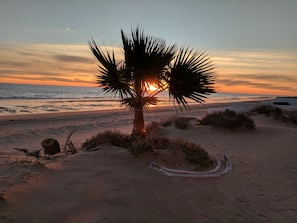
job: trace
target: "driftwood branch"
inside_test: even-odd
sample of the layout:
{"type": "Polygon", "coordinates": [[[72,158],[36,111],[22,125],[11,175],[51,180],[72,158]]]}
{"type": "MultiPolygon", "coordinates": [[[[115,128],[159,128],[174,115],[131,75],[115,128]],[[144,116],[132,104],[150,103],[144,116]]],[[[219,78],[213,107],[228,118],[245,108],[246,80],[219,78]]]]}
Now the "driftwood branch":
{"type": "Polygon", "coordinates": [[[72,154],[76,152],[76,150],[73,144],[70,140],[70,138],[72,135],[76,130],[77,129],[72,130],[70,134],[68,136],[65,143],[63,151],[67,156],[67,147],[68,145],[72,154]]]}

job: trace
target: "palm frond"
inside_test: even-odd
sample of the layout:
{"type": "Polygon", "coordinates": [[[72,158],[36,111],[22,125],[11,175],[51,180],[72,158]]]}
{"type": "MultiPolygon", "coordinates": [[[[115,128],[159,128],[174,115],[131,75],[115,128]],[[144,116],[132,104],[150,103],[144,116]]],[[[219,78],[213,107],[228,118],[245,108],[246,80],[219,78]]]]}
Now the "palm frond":
{"type": "Polygon", "coordinates": [[[104,92],[109,94],[118,95],[122,98],[128,95],[131,95],[131,89],[129,84],[129,80],[127,78],[127,73],[125,67],[122,65],[119,66],[116,62],[114,52],[111,53],[107,51],[105,53],[99,48],[94,40],[88,42],[91,50],[99,62],[98,66],[100,70],[100,74],[97,77],[97,82],[102,88],[104,92]]]}
{"type": "Polygon", "coordinates": [[[126,67],[130,70],[133,75],[134,79],[138,79],[143,81],[152,82],[158,82],[160,79],[160,73],[162,73],[164,69],[171,61],[174,57],[175,53],[175,45],[167,46],[164,40],[162,39],[144,35],[143,30],[138,27],[133,31],[131,33],[131,37],[129,40],[122,30],[121,32],[122,36],[123,48],[124,50],[126,67]]]}
{"type": "Polygon", "coordinates": [[[181,49],[174,62],[170,67],[170,69],[167,73],[167,76],[165,80],[168,84],[169,90],[169,95],[175,99],[179,105],[181,105],[187,108],[187,103],[186,98],[189,98],[197,102],[202,103],[206,97],[210,93],[214,93],[213,83],[214,84],[212,75],[214,70],[214,66],[209,56],[203,52],[198,53],[198,52],[188,48],[181,48],[181,49]]]}
{"type": "Polygon", "coordinates": [[[158,101],[159,100],[155,97],[142,97],[139,99],[138,99],[134,97],[128,97],[130,98],[125,98],[121,100],[121,104],[132,110],[141,109],[146,109],[148,108],[152,105],[156,105],[158,101]]]}

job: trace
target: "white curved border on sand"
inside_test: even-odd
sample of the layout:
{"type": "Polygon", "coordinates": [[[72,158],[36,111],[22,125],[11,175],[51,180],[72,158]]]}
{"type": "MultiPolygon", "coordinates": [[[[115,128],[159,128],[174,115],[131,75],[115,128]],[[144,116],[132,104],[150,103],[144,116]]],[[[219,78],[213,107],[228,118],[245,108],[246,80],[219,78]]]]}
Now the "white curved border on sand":
{"type": "Polygon", "coordinates": [[[226,174],[231,172],[232,168],[232,164],[229,158],[225,155],[224,156],[224,160],[222,161],[217,159],[217,164],[215,168],[211,170],[202,172],[193,171],[189,171],[176,169],[167,168],[163,166],[157,165],[156,163],[152,162],[149,163],[149,168],[153,169],[157,171],[162,175],[169,176],[186,177],[201,178],[220,177],[226,174]],[[222,162],[226,165],[224,170],[219,172],[220,171],[222,162]]]}

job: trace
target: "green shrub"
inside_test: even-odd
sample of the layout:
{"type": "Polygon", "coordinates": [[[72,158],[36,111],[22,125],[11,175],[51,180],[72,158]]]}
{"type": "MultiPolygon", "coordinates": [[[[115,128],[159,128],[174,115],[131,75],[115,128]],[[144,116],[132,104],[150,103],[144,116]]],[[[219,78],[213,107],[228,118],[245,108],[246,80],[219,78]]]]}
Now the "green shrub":
{"type": "Polygon", "coordinates": [[[130,154],[137,156],[148,152],[153,154],[155,155],[158,153],[155,151],[161,150],[168,149],[168,148],[171,143],[171,142],[168,138],[160,136],[157,136],[153,137],[149,137],[146,139],[141,139],[136,141],[130,146],[128,150],[129,150],[130,154]]]}
{"type": "Polygon", "coordinates": [[[201,167],[208,167],[210,166],[212,162],[211,159],[209,155],[201,146],[194,143],[183,141],[176,141],[176,143],[182,150],[185,153],[186,159],[187,160],[201,167]]]}
{"type": "Polygon", "coordinates": [[[247,114],[241,113],[237,113],[234,111],[227,110],[223,112],[218,112],[210,114],[209,114],[202,119],[200,120],[200,124],[203,125],[211,125],[215,127],[227,128],[228,129],[242,128],[253,129],[255,128],[255,124],[253,119],[248,116],[247,114]]]}
{"type": "Polygon", "coordinates": [[[158,150],[167,149],[171,142],[168,138],[160,136],[156,136],[152,137],[149,137],[147,140],[152,144],[154,149],[158,150]]]}
{"type": "Polygon", "coordinates": [[[131,145],[129,146],[128,150],[130,154],[135,156],[138,157],[140,155],[145,154],[143,153],[153,152],[153,146],[150,141],[144,140],[143,139],[135,142],[131,145]]]}
{"type": "Polygon", "coordinates": [[[208,154],[201,146],[191,143],[185,141],[177,140],[171,140],[165,137],[148,137],[145,139],[134,139],[129,135],[124,134],[117,131],[104,131],[106,132],[99,133],[95,136],[83,143],[82,148],[89,150],[103,143],[109,143],[123,148],[127,148],[130,154],[137,157],[143,154],[148,153],[154,155],[158,155],[158,150],[162,150],[169,149],[167,150],[176,149],[181,149],[185,154],[186,160],[195,164],[201,167],[207,167],[211,164],[211,160],[208,154]]]}

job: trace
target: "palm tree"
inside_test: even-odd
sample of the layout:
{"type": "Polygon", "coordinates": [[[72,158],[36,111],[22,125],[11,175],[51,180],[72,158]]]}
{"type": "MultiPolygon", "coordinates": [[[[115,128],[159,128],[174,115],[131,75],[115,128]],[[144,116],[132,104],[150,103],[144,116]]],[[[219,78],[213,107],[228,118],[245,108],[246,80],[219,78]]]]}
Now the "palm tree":
{"type": "Polygon", "coordinates": [[[100,72],[97,77],[97,82],[105,93],[119,96],[122,104],[134,111],[134,125],[132,135],[143,137],[145,136],[145,129],[143,111],[151,105],[157,105],[157,96],[161,91],[169,90],[169,96],[177,102],[180,108],[189,108],[186,98],[189,98],[199,103],[203,103],[208,94],[214,92],[213,85],[214,83],[212,75],[214,67],[212,62],[208,56],[203,52],[198,52],[188,48],[184,47],[177,51],[175,45],[171,45],[167,46],[164,40],[162,39],[144,35],[143,31],[138,27],[131,31],[131,37],[127,37],[121,29],[121,33],[123,48],[124,60],[119,62],[115,58],[114,52],[104,51],[98,46],[94,40],[89,41],[89,45],[91,50],[99,62],[99,66],[100,72]],[[154,84],[157,89],[152,92],[148,90],[150,84],[154,84]]]}

